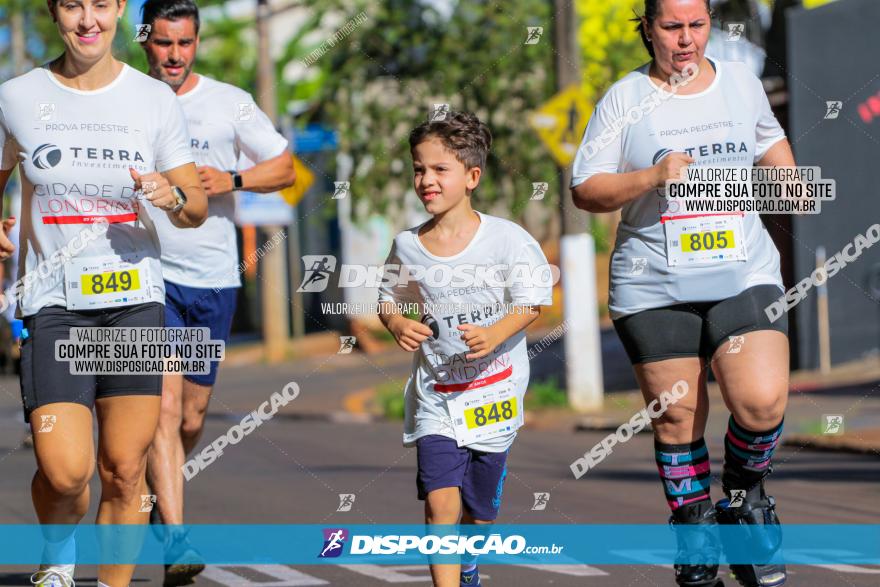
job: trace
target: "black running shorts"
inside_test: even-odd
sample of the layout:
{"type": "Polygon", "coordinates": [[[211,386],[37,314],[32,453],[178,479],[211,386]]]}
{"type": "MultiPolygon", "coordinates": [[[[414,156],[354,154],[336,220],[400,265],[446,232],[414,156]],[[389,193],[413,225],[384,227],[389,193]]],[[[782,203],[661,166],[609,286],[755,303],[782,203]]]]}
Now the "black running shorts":
{"type": "Polygon", "coordinates": [[[676,358],[697,356],[711,358],[719,347],[731,337],[758,330],[775,330],[788,335],[787,313],[772,323],[767,316],[764,309],[783,295],[781,289],[773,285],[760,285],[747,289],[734,297],[712,302],[691,302],[643,311],[614,320],[614,326],[633,364],[638,364],[676,358]]]}
{"type": "Polygon", "coordinates": [[[24,327],[29,331],[21,346],[21,390],[25,421],[29,422],[31,412],[38,407],[57,402],[79,403],[91,409],[97,398],[126,395],[162,395],[162,375],[71,375],[69,361],[56,361],[55,356],[55,341],[69,339],[71,327],[164,327],[164,309],[162,304],[153,302],[132,306],[99,310],[71,311],[59,306],[50,306],[40,309],[37,314],[24,318],[24,327]]]}

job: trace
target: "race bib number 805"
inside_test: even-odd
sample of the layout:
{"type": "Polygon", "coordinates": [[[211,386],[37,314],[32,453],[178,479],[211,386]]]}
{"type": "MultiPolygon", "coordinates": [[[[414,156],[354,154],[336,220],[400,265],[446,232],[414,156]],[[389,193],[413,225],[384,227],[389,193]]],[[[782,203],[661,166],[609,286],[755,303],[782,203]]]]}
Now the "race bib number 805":
{"type": "Polygon", "coordinates": [[[738,215],[709,215],[697,217],[670,218],[664,221],[666,237],[667,264],[672,267],[743,261],[748,260],[744,242],[744,229],[742,217],[738,215]]]}
{"type": "Polygon", "coordinates": [[[681,247],[684,252],[695,252],[703,250],[711,250],[730,249],[735,248],[735,238],[732,230],[725,230],[721,231],[712,231],[692,233],[686,235],[682,233],[681,247]]]}

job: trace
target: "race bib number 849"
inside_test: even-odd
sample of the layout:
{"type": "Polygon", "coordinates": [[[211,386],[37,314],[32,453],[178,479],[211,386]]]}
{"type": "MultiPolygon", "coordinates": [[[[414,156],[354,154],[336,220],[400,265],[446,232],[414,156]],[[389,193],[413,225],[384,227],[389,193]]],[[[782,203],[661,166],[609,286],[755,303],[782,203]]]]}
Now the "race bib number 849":
{"type": "Polygon", "coordinates": [[[72,310],[118,307],[144,303],[151,301],[149,292],[153,281],[150,274],[149,258],[133,252],[129,259],[112,256],[80,258],[71,259],[65,265],[65,292],[67,309],[72,310]]]}
{"type": "Polygon", "coordinates": [[[83,295],[96,295],[106,293],[112,293],[125,292],[140,289],[140,281],[138,269],[126,270],[92,274],[82,274],[80,277],[82,285],[82,291],[83,295]]]}

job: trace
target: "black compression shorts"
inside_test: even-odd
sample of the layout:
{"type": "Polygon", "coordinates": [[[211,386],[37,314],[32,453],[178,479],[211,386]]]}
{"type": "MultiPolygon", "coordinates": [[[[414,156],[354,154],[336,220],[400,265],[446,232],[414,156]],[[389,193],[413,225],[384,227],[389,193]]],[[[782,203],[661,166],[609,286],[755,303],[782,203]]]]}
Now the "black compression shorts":
{"type": "Polygon", "coordinates": [[[161,303],[152,302],[137,305],[99,310],[72,311],[60,306],[50,306],[40,309],[35,315],[24,317],[24,326],[28,331],[28,336],[22,340],[21,353],[21,390],[25,421],[29,423],[31,412],[41,406],[58,402],[79,403],[91,409],[97,398],[126,395],[162,395],[162,375],[71,375],[69,361],[56,361],[55,341],[69,339],[71,327],[164,327],[164,309],[161,303]]]}
{"type": "Polygon", "coordinates": [[[783,292],[775,285],[758,285],[750,288],[733,297],[718,301],[683,303],[661,308],[652,309],[625,316],[614,321],[615,328],[633,364],[644,363],[676,358],[697,356],[711,358],[717,349],[731,337],[758,330],[775,330],[788,335],[787,313],[772,323],[765,313],[765,308],[778,299],[783,292]]]}

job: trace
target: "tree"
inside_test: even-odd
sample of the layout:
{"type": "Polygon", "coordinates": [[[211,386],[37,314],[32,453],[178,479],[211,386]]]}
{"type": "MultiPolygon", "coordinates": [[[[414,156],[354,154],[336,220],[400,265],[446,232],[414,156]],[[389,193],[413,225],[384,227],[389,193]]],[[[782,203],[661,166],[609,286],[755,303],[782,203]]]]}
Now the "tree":
{"type": "Polygon", "coordinates": [[[434,104],[447,103],[451,109],[472,111],[488,124],[494,136],[492,152],[474,202],[479,207],[503,206],[521,214],[536,181],[552,181],[556,176],[555,165],[527,124],[527,114],[554,94],[550,3],[543,0],[520,0],[514,3],[472,0],[451,5],[451,14],[443,14],[427,4],[411,0],[391,0],[381,3],[361,1],[310,0],[310,5],[338,21],[337,31],[353,18],[362,23],[315,62],[324,77],[317,108],[309,115],[338,129],[341,150],[355,158],[351,189],[358,199],[357,213],[362,217],[371,212],[385,213],[399,208],[412,183],[408,139],[409,130],[425,120],[434,104]],[[524,45],[530,25],[547,29],[538,44],[524,45]]]}
{"type": "Polygon", "coordinates": [[[650,58],[644,49],[638,34],[635,30],[637,23],[630,20],[642,14],[644,3],[640,0],[576,0],[575,7],[579,19],[578,42],[582,52],[582,91],[594,103],[599,100],[610,85],[650,58]]]}

